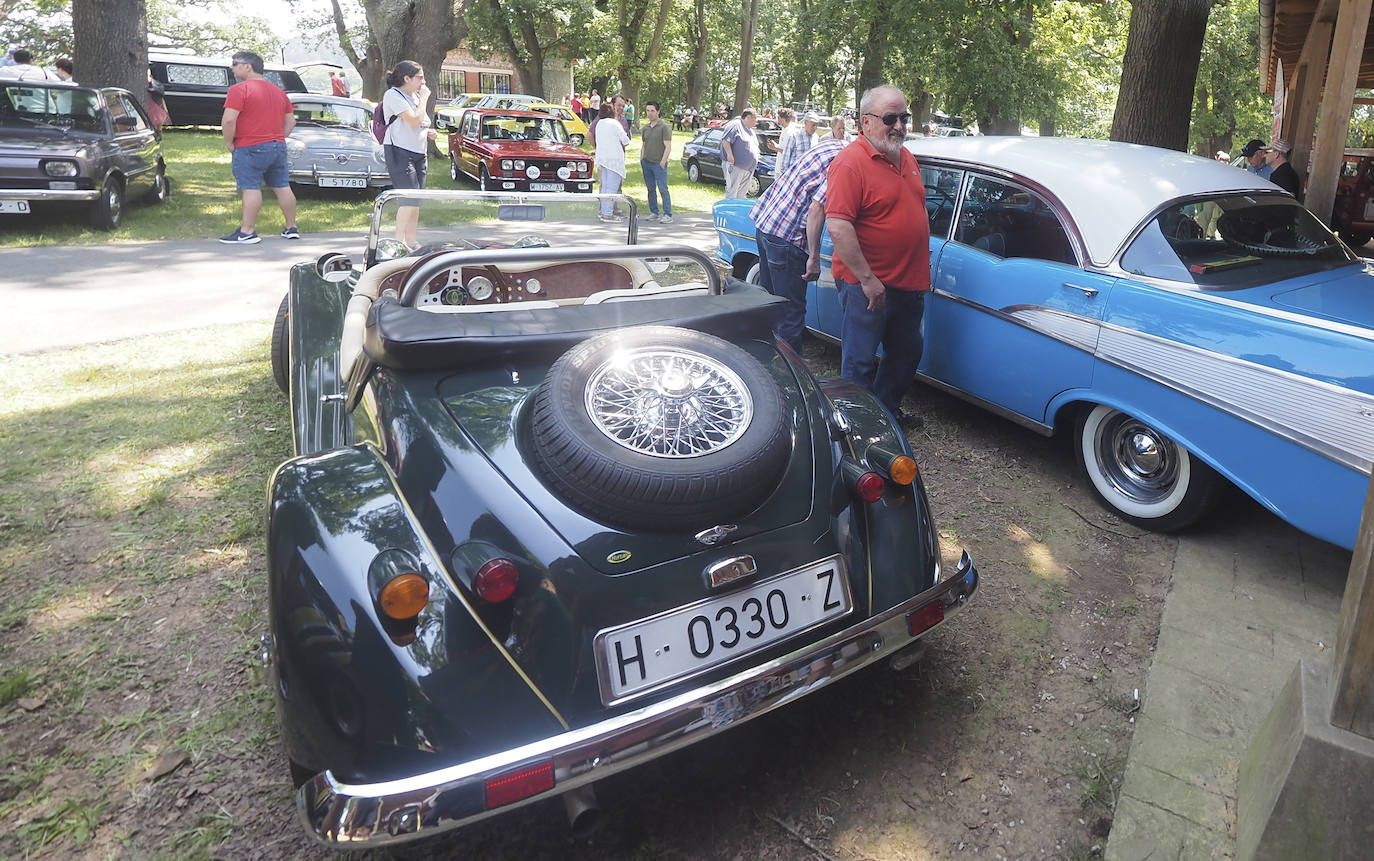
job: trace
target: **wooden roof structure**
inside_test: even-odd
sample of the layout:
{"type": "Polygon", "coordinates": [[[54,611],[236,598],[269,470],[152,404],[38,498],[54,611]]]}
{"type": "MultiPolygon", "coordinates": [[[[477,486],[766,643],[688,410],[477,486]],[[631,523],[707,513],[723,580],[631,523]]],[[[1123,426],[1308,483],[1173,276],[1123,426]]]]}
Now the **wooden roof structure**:
{"type": "Polygon", "coordinates": [[[1260,16],[1259,75],[1263,92],[1274,94],[1281,62],[1283,71],[1284,111],[1280,135],[1294,146],[1289,160],[1300,176],[1305,178],[1307,189],[1303,202],[1317,217],[1329,222],[1356,89],[1374,87],[1374,46],[1369,27],[1371,0],[1258,0],[1260,16]]]}

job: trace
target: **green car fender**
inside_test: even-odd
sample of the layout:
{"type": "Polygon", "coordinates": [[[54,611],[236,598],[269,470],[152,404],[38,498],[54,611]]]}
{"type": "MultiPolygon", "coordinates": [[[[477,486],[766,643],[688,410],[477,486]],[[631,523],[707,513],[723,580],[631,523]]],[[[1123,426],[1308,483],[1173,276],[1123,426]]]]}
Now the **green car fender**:
{"type": "Polygon", "coordinates": [[[273,681],[290,760],[307,775],[326,764],[341,779],[375,781],[453,764],[563,731],[568,726],[482,622],[450,580],[396,486],[395,477],[372,446],[360,445],[286,461],[271,478],[268,537],[273,681]],[[378,595],[388,580],[402,574],[419,574],[428,584],[428,601],[417,617],[399,622],[383,614],[378,595]]]}

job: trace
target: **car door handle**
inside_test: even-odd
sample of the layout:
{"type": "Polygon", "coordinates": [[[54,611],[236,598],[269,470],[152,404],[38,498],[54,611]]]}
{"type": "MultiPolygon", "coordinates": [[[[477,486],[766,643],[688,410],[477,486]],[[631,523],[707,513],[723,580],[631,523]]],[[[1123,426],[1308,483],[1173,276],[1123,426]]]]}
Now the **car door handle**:
{"type": "Polygon", "coordinates": [[[1063,282],[1061,286],[1080,291],[1085,294],[1085,297],[1092,298],[1098,295],[1099,291],[1097,288],[1087,287],[1082,286],[1068,282],[1063,282]]]}

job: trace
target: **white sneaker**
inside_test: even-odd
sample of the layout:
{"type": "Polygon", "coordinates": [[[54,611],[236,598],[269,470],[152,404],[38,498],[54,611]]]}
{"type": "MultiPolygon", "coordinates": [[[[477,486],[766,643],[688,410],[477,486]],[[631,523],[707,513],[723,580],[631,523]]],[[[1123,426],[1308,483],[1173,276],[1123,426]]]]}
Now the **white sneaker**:
{"type": "Polygon", "coordinates": [[[661,216],[658,220],[660,224],[669,224],[673,223],[673,216],[670,214],[666,214],[661,216]]]}

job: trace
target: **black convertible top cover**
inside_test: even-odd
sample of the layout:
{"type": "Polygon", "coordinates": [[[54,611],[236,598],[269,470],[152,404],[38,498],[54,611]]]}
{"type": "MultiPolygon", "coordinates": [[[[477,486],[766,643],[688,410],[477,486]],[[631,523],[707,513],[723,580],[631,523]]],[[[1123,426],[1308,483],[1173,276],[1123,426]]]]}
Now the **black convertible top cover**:
{"type": "Polygon", "coordinates": [[[380,366],[398,370],[432,370],[542,355],[556,357],[584,340],[603,331],[629,326],[668,325],[703,331],[726,339],[771,339],[773,327],[786,301],[750,284],[727,277],[724,295],[656,299],[472,314],[434,313],[404,306],[389,295],[378,299],[370,308],[363,339],[363,351],[380,366]]]}

